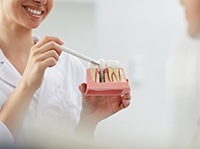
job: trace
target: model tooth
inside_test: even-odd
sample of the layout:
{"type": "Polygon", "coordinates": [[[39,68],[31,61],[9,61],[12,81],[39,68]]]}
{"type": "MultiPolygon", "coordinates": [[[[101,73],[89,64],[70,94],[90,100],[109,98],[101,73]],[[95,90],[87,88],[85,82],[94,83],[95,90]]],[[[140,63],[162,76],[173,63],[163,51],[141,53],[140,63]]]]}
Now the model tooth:
{"type": "Polygon", "coordinates": [[[114,68],[114,61],[112,60],[110,60],[110,67],[114,68]]]}
{"type": "Polygon", "coordinates": [[[109,69],[107,67],[104,72],[104,78],[105,82],[111,82],[111,79],[109,75],[109,69]]]}
{"type": "Polygon", "coordinates": [[[105,82],[104,70],[106,67],[106,61],[103,59],[99,59],[98,62],[99,62],[100,76],[100,82],[105,82]]]}
{"type": "Polygon", "coordinates": [[[88,63],[89,67],[90,68],[93,81],[99,83],[99,71],[96,65],[92,64],[93,63],[88,63]]]}
{"type": "Polygon", "coordinates": [[[107,66],[109,77],[109,79],[113,82],[118,82],[119,80],[119,76],[117,68],[118,63],[116,61],[112,60],[108,60],[107,62],[107,66]]]}
{"type": "Polygon", "coordinates": [[[116,82],[119,82],[120,80],[119,71],[118,71],[120,63],[119,61],[114,60],[113,62],[112,60],[113,73],[114,73],[113,77],[114,77],[116,82]]]}
{"type": "Polygon", "coordinates": [[[112,60],[107,60],[106,65],[107,68],[112,67],[112,60]]]}
{"type": "Polygon", "coordinates": [[[100,83],[100,73],[99,69],[96,68],[95,71],[95,81],[96,83],[100,83]]]}
{"type": "Polygon", "coordinates": [[[112,82],[118,82],[118,78],[117,80],[118,76],[117,78],[117,72],[116,74],[117,70],[118,69],[115,69],[111,67],[107,68],[109,69],[109,74],[112,82]],[[115,71],[115,70],[116,70],[116,71],[115,71]]]}
{"type": "Polygon", "coordinates": [[[104,59],[100,59],[98,60],[99,64],[99,68],[102,69],[102,70],[106,68],[106,61],[104,59]]]}
{"type": "Polygon", "coordinates": [[[123,68],[119,68],[118,71],[119,69],[120,82],[127,82],[127,81],[123,68]]]}
{"type": "Polygon", "coordinates": [[[120,68],[120,62],[116,60],[115,61],[116,68],[120,68]]]}

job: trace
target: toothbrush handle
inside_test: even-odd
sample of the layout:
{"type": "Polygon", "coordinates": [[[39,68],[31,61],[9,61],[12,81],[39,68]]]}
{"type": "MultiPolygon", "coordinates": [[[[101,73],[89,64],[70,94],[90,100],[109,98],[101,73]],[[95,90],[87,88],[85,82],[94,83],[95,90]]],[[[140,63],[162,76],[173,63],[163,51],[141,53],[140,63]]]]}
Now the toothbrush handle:
{"type": "Polygon", "coordinates": [[[81,59],[96,65],[99,65],[99,63],[93,59],[88,57],[73,50],[67,47],[63,46],[61,47],[63,51],[68,53],[81,59]]]}

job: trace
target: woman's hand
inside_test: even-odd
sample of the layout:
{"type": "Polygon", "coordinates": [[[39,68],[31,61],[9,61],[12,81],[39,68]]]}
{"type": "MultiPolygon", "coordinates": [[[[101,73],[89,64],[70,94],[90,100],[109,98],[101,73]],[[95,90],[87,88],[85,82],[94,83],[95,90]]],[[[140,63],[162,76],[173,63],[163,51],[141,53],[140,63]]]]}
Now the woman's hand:
{"type": "Polygon", "coordinates": [[[23,75],[22,81],[29,87],[32,89],[36,90],[40,87],[46,68],[49,67],[55,66],[57,62],[62,51],[61,49],[61,45],[64,43],[61,40],[55,37],[46,36],[46,37],[41,40],[37,43],[31,48],[29,58],[24,72],[23,75]]]}
{"type": "Polygon", "coordinates": [[[80,130],[85,133],[88,133],[88,135],[93,135],[95,129],[97,124],[101,121],[114,114],[123,109],[127,108],[130,104],[131,97],[129,92],[123,96],[86,96],[85,93],[86,88],[86,84],[82,84],[79,88],[82,94],[82,107],[81,118],[78,127],[79,127],[83,130],[80,130]]]}
{"type": "Polygon", "coordinates": [[[55,37],[45,37],[45,38],[41,40],[31,48],[28,61],[21,80],[19,84],[8,98],[5,103],[2,107],[0,111],[0,121],[4,122],[11,132],[14,137],[17,137],[23,125],[24,119],[27,112],[28,111],[31,100],[36,90],[40,87],[44,74],[45,70],[47,67],[51,67],[55,65],[61,53],[61,49],[60,47],[63,43],[62,41],[55,37]]]}

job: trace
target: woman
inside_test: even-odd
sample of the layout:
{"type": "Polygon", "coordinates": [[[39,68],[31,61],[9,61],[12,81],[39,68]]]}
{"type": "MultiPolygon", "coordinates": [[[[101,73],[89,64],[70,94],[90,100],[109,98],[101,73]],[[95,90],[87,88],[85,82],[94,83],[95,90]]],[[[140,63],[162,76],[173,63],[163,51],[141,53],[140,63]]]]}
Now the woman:
{"type": "MultiPolygon", "coordinates": [[[[198,0],[181,0],[183,7],[184,5],[185,10],[185,14],[187,19],[188,25],[188,33],[192,38],[199,39],[200,37],[200,1],[198,0]]],[[[200,135],[200,124],[198,121],[197,125],[198,124],[195,130],[197,131],[195,133],[191,140],[186,146],[186,148],[191,149],[195,149],[200,148],[200,135]]],[[[199,73],[200,75],[200,69],[199,52],[200,52],[198,47],[197,65],[196,68],[197,69],[196,72],[197,75],[196,80],[196,96],[197,104],[199,104],[199,99],[200,95],[199,91],[200,87],[200,78],[199,73]]],[[[199,111],[198,109],[197,114],[199,117],[199,111]]],[[[199,110],[199,105],[198,108],[199,110]]]]}
{"type": "Polygon", "coordinates": [[[199,108],[200,108],[199,102],[200,92],[200,61],[199,62],[200,56],[200,44],[199,40],[194,40],[200,37],[200,0],[181,0],[181,3],[185,9],[185,14],[187,22],[187,32],[190,37],[189,39],[187,36],[183,43],[182,42],[178,48],[172,49],[167,66],[167,78],[168,92],[168,96],[171,101],[170,105],[170,109],[174,109],[172,111],[171,118],[173,118],[172,140],[174,148],[183,148],[184,145],[187,148],[195,149],[200,147],[200,146],[196,147],[197,143],[195,137],[190,141],[194,131],[198,132],[198,128],[195,128],[199,117],[200,112],[199,108]],[[189,137],[189,143],[187,142],[189,137]]]}
{"type": "Polygon", "coordinates": [[[61,51],[61,47],[64,43],[57,37],[47,36],[40,40],[36,37],[32,35],[32,30],[38,27],[49,14],[54,4],[54,0],[0,0],[0,108],[0,142],[5,143],[12,143],[20,138],[23,140],[30,138],[32,140],[31,133],[35,133],[36,129],[47,128],[47,131],[57,131],[58,127],[54,130],[51,129],[55,126],[60,126],[60,131],[70,134],[70,131],[74,131],[79,134],[84,134],[88,136],[92,136],[98,123],[102,120],[127,107],[130,103],[130,93],[123,96],[109,97],[93,97],[85,96],[84,92],[86,88],[86,84],[84,84],[85,71],[79,60],[61,51]],[[63,130],[62,128],[69,128],[63,130]]]}

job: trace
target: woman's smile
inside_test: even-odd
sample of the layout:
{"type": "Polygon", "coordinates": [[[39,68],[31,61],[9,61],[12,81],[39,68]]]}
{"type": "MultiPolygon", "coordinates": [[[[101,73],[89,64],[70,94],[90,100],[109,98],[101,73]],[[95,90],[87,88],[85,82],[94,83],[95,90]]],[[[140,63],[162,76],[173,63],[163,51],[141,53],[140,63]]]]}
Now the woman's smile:
{"type": "Polygon", "coordinates": [[[31,6],[23,6],[24,9],[29,16],[34,19],[41,19],[45,11],[44,10],[44,9],[39,8],[31,6]]]}

